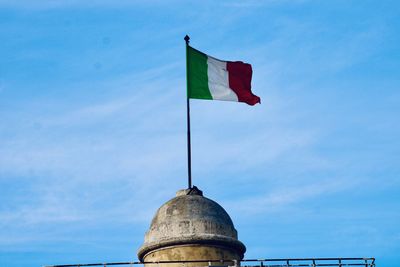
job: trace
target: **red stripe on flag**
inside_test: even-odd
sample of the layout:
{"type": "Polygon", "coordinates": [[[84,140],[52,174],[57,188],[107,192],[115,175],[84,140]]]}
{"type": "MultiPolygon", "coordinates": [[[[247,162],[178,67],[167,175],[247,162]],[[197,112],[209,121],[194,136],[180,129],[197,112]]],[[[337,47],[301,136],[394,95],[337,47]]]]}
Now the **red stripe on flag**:
{"type": "Polygon", "coordinates": [[[254,105],[260,102],[260,98],[252,93],[251,90],[252,68],[250,64],[244,63],[240,61],[232,62],[227,61],[227,68],[229,75],[229,87],[237,94],[239,102],[244,102],[250,105],[254,105]]]}

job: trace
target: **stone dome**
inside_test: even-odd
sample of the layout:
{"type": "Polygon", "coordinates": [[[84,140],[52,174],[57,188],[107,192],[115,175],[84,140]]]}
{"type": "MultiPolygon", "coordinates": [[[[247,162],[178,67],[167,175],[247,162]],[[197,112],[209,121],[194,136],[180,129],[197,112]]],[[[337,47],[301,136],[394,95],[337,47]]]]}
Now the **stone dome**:
{"type": "Polygon", "coordinates": [[[153,218],[149,229],[146,233],[144,243],[138,252],[138,258],[142,261],[144,256],[151,251],[161,248],[171,246],[193,244],[205,244],[226,247],[237,252],[242,258],[246,248],[237,238],[237,232],[229,215],[218,203],[203,196],[202,191],[194,187],[190,189],[181,190],[176,193],[176,197],[170,200],[160,207],[153,218]]]}

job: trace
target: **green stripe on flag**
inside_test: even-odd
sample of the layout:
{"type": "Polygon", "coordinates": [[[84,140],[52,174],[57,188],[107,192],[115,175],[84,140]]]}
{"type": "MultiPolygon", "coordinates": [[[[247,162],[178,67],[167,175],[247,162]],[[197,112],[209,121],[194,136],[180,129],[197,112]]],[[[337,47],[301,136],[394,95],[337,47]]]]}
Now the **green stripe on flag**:
{"type": "Polygon", "coordinates": [[[208,76],[207,74],[208,70],[207,59],[207,55],[204,54],[190,47],[188,47],[188,97],[191,98],[202,99],[206,99],[213,100],[208,86],[208,76]]]}

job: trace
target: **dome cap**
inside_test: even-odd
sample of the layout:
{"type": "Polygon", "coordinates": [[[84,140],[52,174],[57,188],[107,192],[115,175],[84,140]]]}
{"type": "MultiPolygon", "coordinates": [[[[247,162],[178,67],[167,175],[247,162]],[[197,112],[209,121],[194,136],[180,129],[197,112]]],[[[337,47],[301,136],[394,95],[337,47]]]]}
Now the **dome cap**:
{"type": "Polygon", "coordinates": [[[189,189],[180,190],[176,193],[176,197],[170,200],[161,206],[156,213],[151,223],[150,228],[146,233],[144,243],[138,252],[138,258],[142,261],[144,256],[151,251],[164,247],[176,245],[197,244],[203,244],[223,246],[231,249],[243,255],[246,249],[244,245],[237,239],[237,232],[229,215],[219,204],[214,201],[203,196],[203,192],[196,187],[189,189]]]}

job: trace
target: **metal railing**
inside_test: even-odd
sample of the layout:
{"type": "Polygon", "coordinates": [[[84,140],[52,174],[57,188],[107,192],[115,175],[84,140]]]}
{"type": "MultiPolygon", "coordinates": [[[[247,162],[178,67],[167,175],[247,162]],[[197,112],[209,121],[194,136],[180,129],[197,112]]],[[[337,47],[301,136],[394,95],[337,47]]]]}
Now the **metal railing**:
{"type": "Polygon", "coordinates": [[[161,264],[178,264],[182,267],[186,267],[188,264],[192,267],[203,267],[207,266],[212,267],[218,266],[243,267],[321,267],[325,266],[340,267],[354,266],[375,267],[375,258],[296,258],[280,259],[248,259],[239,261],[235,260],[217,260],[213,259],[207,260],[177,261],[167,261],[145,262],[120,262],[98,263],[75,264],[53,265],[43,266],[46,267],[78,267],[101,266],[103,267],[119,265],[124,266],[145,265],[154,265],[157,267],[161,264]]]}

